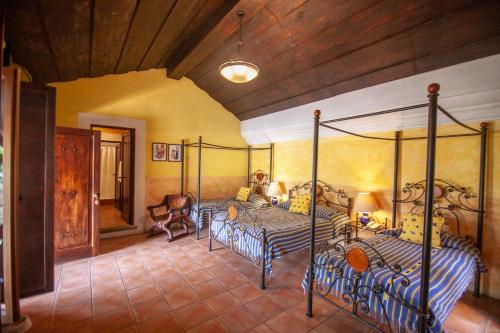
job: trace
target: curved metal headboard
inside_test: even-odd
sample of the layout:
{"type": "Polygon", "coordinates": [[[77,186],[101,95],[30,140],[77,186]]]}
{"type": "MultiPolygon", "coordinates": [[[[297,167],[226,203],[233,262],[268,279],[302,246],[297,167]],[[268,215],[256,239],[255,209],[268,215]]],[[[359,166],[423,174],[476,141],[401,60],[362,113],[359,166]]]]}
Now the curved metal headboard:
{"type": "MultiPolygon", "coordinates": [[[[468,188],[461,186],[457,186],[441,179],[435,179],[434,194],[434,202],[433,215],[444,217],[447,224],[446,217],[452,217],[456,226],[456,231],[460,236],[460,216],[457,212],[462,211],[474,213],[478,213],[478,208],[473,205],[469,200],[475,196],[468,188]]],[[[426,180],[422,180],[414,183],[406,183],[401,191],[401,198],[395,202],[399,203],[411,204],[410,213],[417,213],[424,209],[425,193],[425,188],[426,180]]]]}
{"type": "MultiPolygon", "coordinates": [[[[336,189],[329,184],[321,180],[318,180],[316,189],[317,193],[317,204],[326,206],[330,207],[339,208],[349,213],[352,207],[351,200],[346,192],[342,189],[336,189]],[[330,199],[325,196],[325,194],[329,194],[330,199]]],[[[311,193],[312,182],[309,181],[301,185],[297,185],[293,187],[289,191],[289,196],[290,200],[299,194],[304,194],[311,193]]]]}
{"type": "Polygon", "coordinates": [[[265,171],[261,170],[257,170],[251,174],[249,180],[249,186],[251,189],[252,193],[264,196],[266,195],[266,192],[265,187],[270,185],[270,181],[269,176],[265,171]]]}

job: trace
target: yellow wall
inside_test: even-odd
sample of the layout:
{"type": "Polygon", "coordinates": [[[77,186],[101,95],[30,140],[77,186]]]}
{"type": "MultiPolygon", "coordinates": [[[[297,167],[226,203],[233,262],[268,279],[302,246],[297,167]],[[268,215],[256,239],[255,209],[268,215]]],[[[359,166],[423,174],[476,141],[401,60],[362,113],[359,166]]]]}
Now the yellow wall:
{"type": "MultiPolygon", "coordinates": [[[[157,203],[166,193],[178,193],[180,189],[180,163],[172,162],[151,162],[151,142],[180,143],[181,138],[194,143],[201,134],[206,142],[217,144],[236,146],[247,146],[240,134],[240,121],[187,78],[178,81],[167,78],[164,70],[151,70],[89,79],[81,79],[71,82],[51,84],[57,88],[56,109],[56,122],[58,126],[77,127],[77,112],[92,113],[145,120],[146,124],[146,146],[136,148],[146,150],[146,204],[157,203]]],[[[239,186],[246,184],[247,165],[246,154],[242,152],[203,150],[203,181],[202,194],[204,198],[221,197],[235,194],[239,186]]],[[[186,154],[188,182],[187,189],[195,193],[197,165],[197,150],[188,148],[186,154]]]]}
{"type": "MultiPolygon", "coordinates": [[[[335,138],[320,138],[318,177],[336,187],[346,189],[352,196],[361,191],[373,191],[383,210],[377,214],[379,218],[390,218],[393,172],[393,143],[389,141],[370,140],[344,136],[335,138]]],[[[500,298],[500,287],[492,281],[500,281],[500,256],[494,254],[500,252],[500,166],[500,121],[489,123],[489,139],[486,202],[487,212],[484,227],[484,255],[489,271],[484,277],[484,291],[493,297],[500,298]]],[[[470,138],[440,139],[437,146],[436,177],[470,188],[476,193],[478,189],[479,151],[479,137],[470,138]]],[[[274,179],[284,183],[287,190],[294,185],[311,179],[312,157],[312,140],[275,143],[274,179]]],[[[408,141],[403,144],[401,165],[402,173],[401,178],[403,183],[419,181],[425,179],[425,159],[426,143],[424,139],[419,141],[408,141]]],[[[268,163],[264,156],[255,155],[251,161],[255,167],[265,167],[268,163]]],[[[475,227],[472,216],[467,216],[466,228],[468,233],[475,235],[475,227]]],[[[439,129],[439,134],[458,133],[455,126],[444,126],[439,129]]],[[[404,136],[425,135],[426,130],[406,130],[404,136]]],[[[377,135],[393,136],[393,133],[383,133],[377,135]]],[[[480,124],[472,124],[478,129],[480,124]]]]}

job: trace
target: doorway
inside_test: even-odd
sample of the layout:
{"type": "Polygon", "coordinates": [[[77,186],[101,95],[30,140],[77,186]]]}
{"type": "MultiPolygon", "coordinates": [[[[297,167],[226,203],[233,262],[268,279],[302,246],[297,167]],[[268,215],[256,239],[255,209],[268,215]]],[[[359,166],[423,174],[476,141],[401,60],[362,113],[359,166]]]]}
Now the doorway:
{"type": "Polygon", "coordinates": [[[135,132],[133,128],[128,128],[97,125],[91,125],[91,129],[97,131],[101,131],[101,159],[100,180],[101,188],[100,199],[101,197],[100,216],[101,220],[100,229],[100,233],[106,233],[137,228],[133,224],[134,196],[134,167],[135,163],[134,156],[135,149],[134,144],[135,132]]]}

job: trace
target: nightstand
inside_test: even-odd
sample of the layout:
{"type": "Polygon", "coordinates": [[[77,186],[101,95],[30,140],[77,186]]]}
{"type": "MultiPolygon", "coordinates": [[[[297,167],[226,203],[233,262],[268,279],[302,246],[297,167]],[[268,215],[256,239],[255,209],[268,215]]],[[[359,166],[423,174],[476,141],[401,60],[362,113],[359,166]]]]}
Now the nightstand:
{"type": "Polygon", "coordinates": [[[351,221],[347,224],[348,228],[349,229],[345,231],[350,234],[349,235],[348,239],[352,236],[354,236],[354,238],[368,238],[376,234],[384,231],[387,230],[388,223],[388,219],[386,218],[384,223],[380,223],[378,227],[374,228],[362,225],[359,221],[351,221]]]}

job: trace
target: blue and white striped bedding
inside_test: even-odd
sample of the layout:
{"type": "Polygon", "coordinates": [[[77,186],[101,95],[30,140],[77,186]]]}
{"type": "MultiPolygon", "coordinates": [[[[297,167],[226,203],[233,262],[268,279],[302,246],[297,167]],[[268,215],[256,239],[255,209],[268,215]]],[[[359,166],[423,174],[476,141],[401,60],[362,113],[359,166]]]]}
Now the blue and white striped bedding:
{"type": "Polygon", "coordinates": [[[208,224],[209,214],[210,211],[215,212],[221,210],[226,210],[230,205],[234,205],[246,209],[258,209],[269,206],[269,204],[266,199],[260,196],[255,194],[251,194],[248,201],[238,201],[234,198],[225,199],[217,200],[211,200],[201,201],[200,204],[201,219],[198,220],[197,203],[193,202],[191,207],[190,214],[190,219],[194,224],[197,220],[201,230],[203,223],[208,224]]]}
{"type": "MultiPolygon", "coordinates": [[[[262,255],[262,229],[265,228],[267,241],[266,258],[266,269],[271,275],[271,261],[287,253],[298,251],[308,247],[309,243],[310,227],[309,216],[290,212],[286,209],[277,207],[269,207],[256,210],[240,211],[238,221],[233,224],[233,229],[227,222],[227,212],[219,212],[214,215],[211,226],[215,238],[229,246],[229,235],[234,233],[234,238],[239,240],[233,244],[235,250],[248,257],[260,259],[262,255]],[[262,225],[254,225],[255,218],[262,225]]],[[[349,220],[348,216],[344,213],[336,211],[329,214],[329,219],[317,217],[316,222],[316,239],[318,243],[331,239],[343,232],[346,224],[349,220]]]]}
{"type": "MultiPolygon", "coordinates": [[[[430,332],[444,332],[442,325],[456,302],[466,290],[477,270],[486,271],[479,252],[471,243],[457,236],[447,235],[442,236],[442,249],[432,249],[430,278],[429,305],[431,316],[430,332]]],[[[373,246],[390,265],[399,264],[402,268],[402,272],[409,278],[410,284],[407,288],[403,286],[401,277],[395,279],[391,289],[391,279],[394,273],[389,270],[386,266],[381,268],[372,263],[374,277],[368,270],[361,274],[360,281],[360,286],[374,287],[377,283],[393,295],[397,294],[408,303],[417,308],[420,295],[421,245],[398,240],[397,235],[379,234],[365,241],[373,246]]],[[[329,255],[326,251],[316,256],[316,266],[314,270],[315,283],[326,290],[331,287],[330,293],[338,297],[347,285],[346,278],[340,278],[333,268],[339,265],[343,272],[343,276],[349,278],[352,282],[354,271],[346,262],[341,262],[343,256],[331,249],[329,255]]],[[[401,327],[409,331],[415,331],[417,318],[416,313],[403,306],[391,297],[385,296],[376,297],[374,293],[369,293],[368,303],[370,310],[370,315],[380,321],[384,321],[382,309],[385,307],[390,322],[397,327],[401,327]]],[[[363,249],[367,254],[369,258],[375,257],[374,251],[361,243],[353,243],[346,248],[355,246],[363,249]]],[[[302,285],[305,291],[307,289],[308,277],[306,272],[302,285]]]]}

